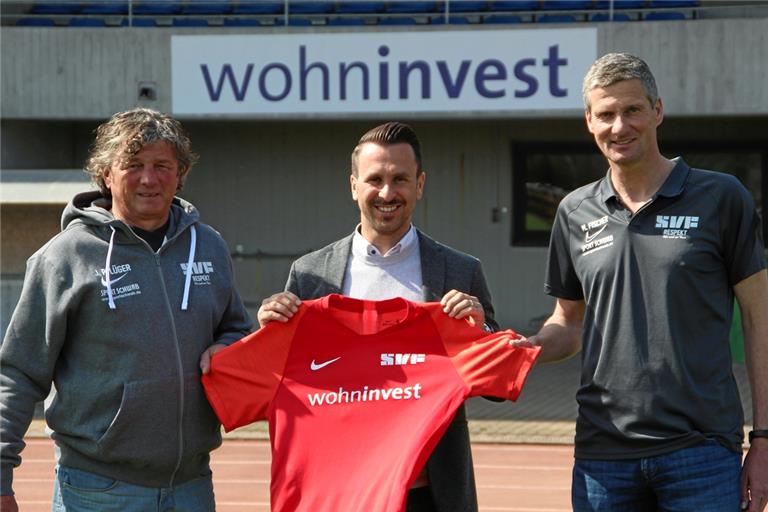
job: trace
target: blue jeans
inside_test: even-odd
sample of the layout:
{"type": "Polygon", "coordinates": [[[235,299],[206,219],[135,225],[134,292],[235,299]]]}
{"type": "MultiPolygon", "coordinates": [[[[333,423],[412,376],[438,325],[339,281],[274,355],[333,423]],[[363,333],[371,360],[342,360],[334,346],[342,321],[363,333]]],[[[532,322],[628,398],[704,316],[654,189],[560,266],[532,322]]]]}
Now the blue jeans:
{"type": "Polygon", "coordinates": [[[734,453],[715,441],[707,442],[659,456],[625,460],[604,460],[576,459],[573,470],[572,495],[573,512],[640,512],[653,511],[676,512],[738,512],[740,508],[740,488],[741,454],[734,453]]]}
{"type": "Polygon", "coordinates": [[[208,474],[174,487],[164,488],[145,487],[131,484],[77,469],[60,466],[56,468],[52,507],[53,512],[211,512],[215,510],[212,476],[208,474]]]}

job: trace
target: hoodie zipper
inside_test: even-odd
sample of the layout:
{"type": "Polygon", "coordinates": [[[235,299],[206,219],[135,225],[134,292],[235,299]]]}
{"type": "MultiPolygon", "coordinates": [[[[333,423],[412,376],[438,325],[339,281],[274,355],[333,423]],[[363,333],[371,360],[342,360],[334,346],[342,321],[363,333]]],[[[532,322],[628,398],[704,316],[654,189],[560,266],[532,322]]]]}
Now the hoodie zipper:
{"type": "Polygon", "coordinates": [[[185,231],[191,228],[192,224],[178,230],[172,238],[167,238],[158,251],[156,253],[149,244],[142,238],[134,235],[154,257],[166,308],[169,319],[173,337],[178,371],[179,383],[178,420],[178,453],[176,463],[168,484],[169,487],[173,487],[176,476],[181,466],[184,450],[183,420],[184,416],[184,401],[185,397],[184,388],[184,378],[183,363],[180,350],[177,330],[164,276],[163,271],[160,253],[164,252],[167,245],[169,245],[185,231]]]}
{"type": "Polygon", "coordinates": [[[178,335],[163,274],[159,253],[155,253],[155,258],[161,285],[173,335],[175,352],[177,363],[179,380],[178,423],[178,454],[176,463],[169,482],[169,487],[172,487],[177,473],[181,465],[182,459],[184,442],[183,429],[184,403],[184,381],[183,364],[180,353],[178,335]]]}

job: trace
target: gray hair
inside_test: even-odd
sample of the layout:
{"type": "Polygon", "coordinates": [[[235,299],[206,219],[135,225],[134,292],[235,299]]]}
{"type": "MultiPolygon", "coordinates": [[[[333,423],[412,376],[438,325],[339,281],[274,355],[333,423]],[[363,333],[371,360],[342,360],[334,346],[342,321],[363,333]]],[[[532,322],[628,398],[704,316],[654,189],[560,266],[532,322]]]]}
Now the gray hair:
{"type": "Polygon", "coordinates": [[[134,156],[147,144],[162,141],[166,142],[174,149],[179,167],[179,181],[177,190],[181,190],[186,176],[199,157],[191,151],[191,143],[180,123],[168,115],[148,108],[136,108],[114,114],[108,121],[99,126],[84,169],[91,177],[92,181],[106,197],[111,194],[104,180],[104,172],[109,169],[118,158],[122,164],[134,156]]]}
{"type": "Polygon", "coordinates": [[[655,79],[646,62],[636,56],[626,53],[608,53],[595,61],[584,78],[582,91],[585,107],[588,112],[590,108],[588,93],[596,88],[606,88],[618,82],[635,79],[640,79],[651,105],[655,105],[658,99],[658,93],[655,79]]]}

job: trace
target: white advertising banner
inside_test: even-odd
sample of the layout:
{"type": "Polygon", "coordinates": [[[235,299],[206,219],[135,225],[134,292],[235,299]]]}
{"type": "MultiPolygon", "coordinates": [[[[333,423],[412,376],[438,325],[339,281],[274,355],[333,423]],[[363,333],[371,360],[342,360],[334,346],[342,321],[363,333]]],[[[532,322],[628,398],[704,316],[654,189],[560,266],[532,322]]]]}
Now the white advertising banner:
{"type": "Polygon", "coordinates": [[[585,73],[597,56],[597,29],[591,28],[500,30],[301,34],[172,36],[172,102],[174,115],[203,115],[218,114],[252,116],[279,114],[335,115],[354,113],[451,113],[565,110],[582,109],[581,82],[585,73]]]}

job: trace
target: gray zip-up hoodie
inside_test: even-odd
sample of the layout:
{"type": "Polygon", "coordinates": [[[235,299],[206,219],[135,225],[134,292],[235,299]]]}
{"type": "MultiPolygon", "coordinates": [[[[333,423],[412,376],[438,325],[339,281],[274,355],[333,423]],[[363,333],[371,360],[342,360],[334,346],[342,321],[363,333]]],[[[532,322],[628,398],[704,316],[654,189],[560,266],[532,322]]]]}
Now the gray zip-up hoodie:
{"type": "Polygon", "coordinates": [[[109,200],[96,191],[77,195],[64,211],[61,232],[29,258],[22,293],[0,349],[0,450],[3,494],[11,494],[12,468],[19,464],[24,435],[32,419],[35,403],[46,397],[53,382],[55,393],[46,407],[46,420],[60,453],[58,463],[143,486],[164,487],[180,484],[209,472],[209,452],[221,444],[219,424],[204,395],[200,382],[199,357],[213,343],[231,344],[251,331],[253,324],[234,287],[232,265],[227,246],[215,230],[199,222],[199,214],[192,205],[176,197],[173,202],[169,227],[164,244],[156,253],[123,222],[115,219],[109,211],[109,200]]]}

